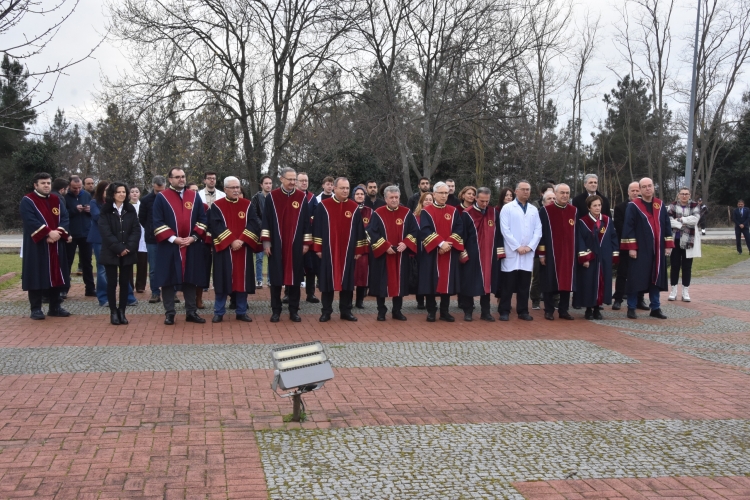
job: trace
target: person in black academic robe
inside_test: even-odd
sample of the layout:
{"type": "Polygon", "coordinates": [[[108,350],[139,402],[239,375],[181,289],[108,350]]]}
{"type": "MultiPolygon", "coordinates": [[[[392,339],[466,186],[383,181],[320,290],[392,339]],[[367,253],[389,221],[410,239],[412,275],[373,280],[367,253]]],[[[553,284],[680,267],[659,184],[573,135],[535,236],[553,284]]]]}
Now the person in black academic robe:
{"type": "Polygon", "coordinates": [[[665,319],[660,307],[660,292],[668,290],[666,267],[666,257],[670,254],[674,244],[667,208],[662,201],[654,196],[653,182],[648,177],[640,180],[641,197],[630,202],[626,211],[620,247],[620,252],[629,252],[622,258],[630,258],[626,288],[628,304],[628,318],[637,319],[635,311],[639,292],[649,292],[651,312],[650,316],[665,319]]]}
{"type": "Polygon", "coordinates": [[[392,317],[397,320],[405,321],[406,317],[401,312],[404,296],[409,294],[409,282],[411,275],[411,257],[417,254],[417,241],[419,229],[416,219],[409,209],[399,205],[400,192],[397,186],[388,186],[384,193],[387,205],[374,210],[370,223],[366,228],[372,251],[370,262],[370,280],[369,295],[377,297],[378,321],[385,321],[386,312],[385,297],[392,297],[392,317]]]}
{"type": "Polygon", "coordinates": [[[239,198],[240,190],[240,181],[234,177],[228,177],[224,181],[225,198],[216,200],[209,211],[209,230],[213,237],[213,257],[215,298],[213,323],[221,322],[226,311],[226,300],[230,293],[235,292],[236,310],[236,320],[248,322],[252,321],[247,313],[248,305],[248,294],[254,294],[256,288],[254,256],[263,247],[260,243],[260,222],[250,200],[245,198],[239,198]]]}
{"type": "MultiPolygon", "coordinates": [[[[306,295],[306,302],[313,303],[318,303],[321,301],[315,296],[316,284],[316,278],[319,272],[320,263],[317,255],[313,252],[308,251],[304,256],[305,289],[306,295]]],[[[317,197],[310,191],[304,191],[308,204],[308,209],[310,216],[310,223],[309,227],[312,228],[315,213],[318,203],[317,197]]]]}
{"type": "Polygon", "coordinates": [[[603,320],[601,312],[601,304],[610,304],[612,299],[612,272],[613,264],[617,264],[619,260],[619,243],[612,219],[601,212],[601,197],[595,196],[586,201],[590,213],[578,221],[577,241],[576,250],[578,258],[578,264],[576,268],[577,290],[573,303],[578,307],[586,307],[585,319],[603,320]]]}
{"type": "Polygon", "coordinates": [[[572,320],[569,310],[571,293],[576,291],[576,234],[577,208],[568,202],[570,194],[570,188],[565,184],[558,184],[555,191],[556,202],[539,208],[539,216],[542,228],[542,237],[537,248],[537,254],[540,259],[540,287],[544,296],[545,319],[554,320],[554,295],[559,293],[558,314],[561,319],[572,320]]]}
{"type": "Polygon", "coordinates": [[[322,313],[319,321],[324,322],[329,321],[332,311],[332,304],[335,290],[339,292],[339,307],[341,320],[357,321],[356,317],[351,313],[353,293],[355,282],[355,263],[359,256],[368,253],[368,245],[361,212],[357,203],[348,198],[349,192],[349,181],[344,178],[338,178],[334,183],[334,194],[331,198],[321,201],[316,210],[313,228],[313,249],[321,260],[319,282],[322,298],[322,313]]]}
{"type": "Polygon", "coordinates": [[[312,242],[309,206],[306,193],[296,188],[297,173],[292,169],[286,166],[280,172],[281,187],[272,191],[266,198],[262,224],[261,239],[265,253],[268,257],[268,274],[271,285],[271,305],[272,311],[271,322],[279,322],[282,308],[281,290],[286,286],[288,291],[290,319],[294,322],[299,322],[300,285],[305,275],[304,268],[304,256],[312,242]]]}
{"type": "Polygon", "coordinates": [[[197,323],[206,323],[197,313],[196,296],[196,287],[204,288],[208,286],[205,269],[205,249],[203,245],[203,239],[207,231],[207,220],[202,201],[197,192],[185,188],[184,170],[174,168],[170,171],[168,188],[158,194],[154,202],[153,211],[153,224],[157,245],[156,271],[155,275],[156,285],[161,288],[164,307],[166,315],[164,324],[173,325],[175,316],[175,286],[181,287],[185,301],[186,321],[197,323]]]}
{"type": "MultiPolygon", "coordinates": [[[[359,309],[364,309],[364,299],[367,294],[367,289],[369,285],[370,275],[369,257],[369,252],[360,256],[355,263],[355,307],[359,309]]],[[[364,201],[367,196],[365,189],[361,186],[357,186],[352,193],[351,198],[356,203],[358,203],[361,214],[365,232],[372,218],[373,208],[365,204],[364,201]]]]}
{"type": "Polygon", "coordinates": [[[34,191],[21,198],[20,211],[23,224],[23,240],[22,289],[28,292],[32,319],[41,320],[46,319],[42,309],[42,300],[45,294],[50,298],[48,316],[66,317],[71,315],[61,305],[61,293],[69,284],[69,266],[67,261],[66,244],[69,236],[67,211],[58,196],[50,195],[52,178],[49,174],[42,173],[34,175],[34,191]]]}
{"type": "Polygon", "coordinates": [[[498,225],[498,216],[495,207],[489,206],[490,193],[488,188],[480,188],[477,197],[476,203],[470,208],[464,210],[461,216],[464,229],[464,253],[469,259],[459,266],[460,289],[459,304],[465,313],[464,320],[471,321],[474,307],[474,297],[480,296],[481,319],[491,322],[495,321],[490,312],[490,293],[498,288],[499,268],[499,262],[505,255],[502,234],[498,225]]]}

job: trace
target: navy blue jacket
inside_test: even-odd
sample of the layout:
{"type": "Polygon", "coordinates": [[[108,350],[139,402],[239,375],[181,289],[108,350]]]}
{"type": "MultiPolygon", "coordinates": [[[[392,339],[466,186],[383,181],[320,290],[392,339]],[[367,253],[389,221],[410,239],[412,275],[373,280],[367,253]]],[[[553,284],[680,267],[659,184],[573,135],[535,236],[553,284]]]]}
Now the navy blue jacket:
{"type": "Polygon", "coordinates": [[[732,219],[736,226],[743,225],[747,228],[750,222],[750,208],[744,206],[741,210],[739,207],[734,209],[732,216],[732,219]]]}
{"type": "Polygon", "coordinates": [[[65,196],[65,202],[69,218],[69,229],[70,235],[74,238],[87,238],[89,234],[91,222],[91,214],[87,212],[79,212],[76,205],[90,205],[92,200],[91,195],[82,188],[78,195],[73,195],[69,190],[65,196]]]}

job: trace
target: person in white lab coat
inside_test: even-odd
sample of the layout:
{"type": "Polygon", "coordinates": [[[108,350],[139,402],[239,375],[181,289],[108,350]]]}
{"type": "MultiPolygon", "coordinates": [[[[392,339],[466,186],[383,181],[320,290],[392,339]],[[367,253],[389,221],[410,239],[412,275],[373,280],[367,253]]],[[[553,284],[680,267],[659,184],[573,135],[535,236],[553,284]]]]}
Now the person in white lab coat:
{"type": "Polygon", "coordinates": [[[501,261],[501,297],[498,309],[501,321],[508,321],[513,293],[517,295],[516,309],[519,319],[527,321],[533,320],[528,308],[529,294],[535,252],[542,235],[542,228],[537,208],[527,202],[531,192],[530,183],[521,180],[516,186],[515,192],[516,196],[515,200],[503,206],[500,216],[501,231],[504,239],[506,257],[501,261]]]}

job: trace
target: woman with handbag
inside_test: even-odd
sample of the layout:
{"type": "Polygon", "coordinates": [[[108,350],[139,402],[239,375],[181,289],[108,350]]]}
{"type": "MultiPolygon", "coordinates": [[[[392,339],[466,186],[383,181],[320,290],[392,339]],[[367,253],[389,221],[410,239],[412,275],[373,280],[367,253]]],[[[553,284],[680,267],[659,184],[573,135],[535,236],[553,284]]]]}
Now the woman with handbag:
{"type": "Polygon", "coordinates": [[[111,325],[129,324],[125,315],[125,310],[128,298],[129,286],[133,273],[133,266],[137,261],[138,250],[141,233],[141,229],[136,211],[129,199],[129,189],[124,183],[114,182],[107,187],[105,202],[102,206],[98,224],[102,240],[102,247],[100,253],[101,261],[105,268],[107,280],[107,292],[109,305],[111,313],[111,325]],[[119,308],[117,304],[118,271],[119,273],[119,308]]]}

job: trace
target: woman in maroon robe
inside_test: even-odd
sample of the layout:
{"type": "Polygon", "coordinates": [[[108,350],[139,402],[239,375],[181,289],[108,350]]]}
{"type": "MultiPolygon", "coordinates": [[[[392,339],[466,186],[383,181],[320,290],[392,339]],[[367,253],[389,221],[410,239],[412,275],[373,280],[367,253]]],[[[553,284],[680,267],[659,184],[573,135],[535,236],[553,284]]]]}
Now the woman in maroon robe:
{"type": "MultiPolygon", "coordinates": [[[[369,254],[363,254],[355,263],[355,276],[356,298],[355,307],[362,310],[364,307],[363,301],[366,295],[369,284],[369,254]]],[[[352,195],[352,199],[359,205],[364,226],[366,229],[372,217],[372,208],[364,205],[366,197],[366,190],[361,184],[354,188],[352,195]]]]}

